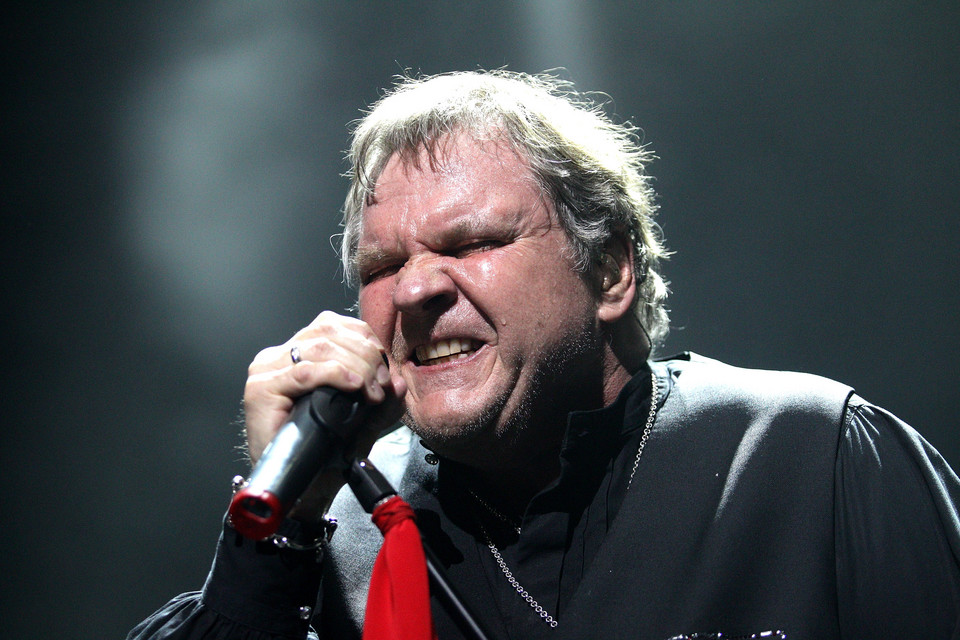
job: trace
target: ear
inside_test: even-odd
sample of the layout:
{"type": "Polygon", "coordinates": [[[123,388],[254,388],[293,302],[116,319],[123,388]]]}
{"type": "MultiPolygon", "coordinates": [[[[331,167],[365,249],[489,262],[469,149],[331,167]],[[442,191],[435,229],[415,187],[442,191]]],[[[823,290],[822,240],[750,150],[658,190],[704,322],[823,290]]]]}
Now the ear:
{"type": "Polygon", "coordinates": [[[630,312],[637,293],[633,261],[633,246],[622,238],[614,238],[610,243],[600,263],[596,268],[599,290],[598,319],[605,323],[615,323],[630,312]]]}

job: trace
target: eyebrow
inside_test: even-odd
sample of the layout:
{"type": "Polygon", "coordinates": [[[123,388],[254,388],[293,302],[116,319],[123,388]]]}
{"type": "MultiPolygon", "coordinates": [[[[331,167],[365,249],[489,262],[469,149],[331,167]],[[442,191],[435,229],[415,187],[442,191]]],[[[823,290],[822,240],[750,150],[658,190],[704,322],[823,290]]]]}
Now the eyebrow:
{"type": "Polygon", "coordinates": [[[465,238],[469,238],[477,235],[479,230],[491,226],[488,224],[478,223],[476,219],[468,214],[457,218],[448,226],[437,233],[437,237],[442,243],[459,242],[465,238]]]}
{"type": "Polygon", "coordinates": [[[379,245],[374,246],[360,247],[356,249],[353,260],[355,268],[359,273],[370,264],[375,264],[387,258],[389,256],[379,245]]]}

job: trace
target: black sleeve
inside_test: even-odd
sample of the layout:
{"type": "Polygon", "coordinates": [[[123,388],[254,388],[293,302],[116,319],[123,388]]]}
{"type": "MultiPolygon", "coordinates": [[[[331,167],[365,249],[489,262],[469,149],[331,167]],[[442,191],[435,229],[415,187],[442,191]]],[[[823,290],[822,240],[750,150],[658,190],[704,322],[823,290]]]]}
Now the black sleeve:
{"type": "MultiPolygon", "coordinates": [[[[317,599],[321,573],[315,552],[300,552],[287,549],[281,550],[269,542],[254,542],[244,538],[226,525],[219,541],[214,562],[202,591],[181,594],[138,625],[127,635],[127,640],[268,640],[317,638],[309,624],[317,599]]],[[[285,522],[281,533],[292,538],[297,536],[297,522],[285,522]]]]}
{"type": "Polygon", "coordinates": [[[836,475],[836,548],[839,613],[844,638],[960,638],[960,480],[935,449],[911,428],[886,411],[852,398],[838,452],[836,475]]]}

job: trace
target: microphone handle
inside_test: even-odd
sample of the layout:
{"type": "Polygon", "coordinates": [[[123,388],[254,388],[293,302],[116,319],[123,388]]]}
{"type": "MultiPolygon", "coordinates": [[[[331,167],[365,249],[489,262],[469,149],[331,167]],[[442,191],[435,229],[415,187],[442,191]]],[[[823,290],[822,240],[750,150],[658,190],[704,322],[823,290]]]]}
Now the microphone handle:
{"type": "Polygon", "coordinates": [[[352,441],[356,426],[365,416],[365,406],[359,393],[345,393],[329,387],[321,387],[297,400],[288,420],[264,451],[245,485],[234,495],[229,508],[229,516],[233,527],[244,536],[257,540],[265,539],[276,532],[284,518],[320,470],[348,469],[350,462],[343,455],[352,441]]]}

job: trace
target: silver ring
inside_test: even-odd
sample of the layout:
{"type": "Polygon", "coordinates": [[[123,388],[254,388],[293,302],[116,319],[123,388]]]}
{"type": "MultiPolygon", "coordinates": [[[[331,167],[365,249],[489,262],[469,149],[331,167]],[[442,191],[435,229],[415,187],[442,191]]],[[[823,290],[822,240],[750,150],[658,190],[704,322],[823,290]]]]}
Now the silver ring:
{"type": "Polygon", "coordinates": [[[290,350],[290,357],[294,365],[302,361],[300,350],[299,346],[293,346],[290,350]]]}

